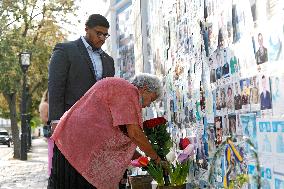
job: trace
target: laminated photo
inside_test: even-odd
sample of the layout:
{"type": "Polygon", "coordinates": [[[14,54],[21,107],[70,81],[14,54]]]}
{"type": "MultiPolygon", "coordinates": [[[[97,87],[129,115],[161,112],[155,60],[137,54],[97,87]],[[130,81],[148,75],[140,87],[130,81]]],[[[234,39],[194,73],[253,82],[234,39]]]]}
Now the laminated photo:
{"type": "Polygon", "coordinates": [[[256,115],[254,113],[250,113],[248,114],[241,114],[239,120],[240,118],[240,124],[242,128],[243,132],[243,136],[245,136],[249,138],[252,142],[256,150],[257,148],[258,150],[257,143],[257,134],[256,119],[256,115]]]}
{"type": "Polygon", "coordinates": [[[225,87],[221,87],[220,89],[220,93],[221,103],[220,101],[221,105],[222,113],[227,113],[226,98],[226,88],[225,87]]]}
{"type": "Polygon", "coordinates": [[[237,80],[234,84],[234,90],[235,88],[234,93],[234,102],[235,110],[239,110],[242,109],[242,99],[240,87],[240,84],[237,80]]]}
{"type": "Polygon", "coordinates": [[[260,88],[259,86],[260,90],[260,103],[261,107],[260,105],[261,110],[265,110],[270,109],[272,108],[271,97],[270,87],[269,78],[265,75],[261,75],[261,78],[258,79],[260,80],[259,82],[260,88]]]}
{"type": "Polygon", "coordinates": [[[282,175],[274,174],[274,185],[275,189],[283,189],[284,187],[284,176],[282,175]]]}
{"type": "Polygon", "coordinates": [[[222,117],[223,121],[222,119],[223,127],[223,133],[222,133],[224,137],[225,138],[230,135],[229,130],[228,115],[225,115],[222,117]]]}
{"type": "Polygon", "coordinates": [[[250,101],[249,103],[250,95],[250,79],[247,78],[245,79],[240,80],[241,95],[242,101],[242,109],[246,111],[248,111],[250,108],[250,101]]]}
{"type": "Polygon", "coordinates": [[[224,49],[223,52],[223,61],[224,63],[222,67],[222,77],[225,78],[229,77],[230,75],[230,69],[229,60],[229,56],[227,50],[228,52],[228,49],[224,49]]]}
{"type": "Polygon", "coordinates": [[[221,115],[222,111],[221,113],[222,107],[222,103],[221,92],[221,88],[219,87],[217,87],[215,91],[215,95],[214,93],[215,99],[216,114],[217,115],[221,115]]]}
{"type": "Polygon", "coordinates": [[[257,76],[252,76],[254,77],[250,78],[250,99],[251,111],[255,111],[260,110],[260,103],[259,86],[259,81],[257,76]]]}
{"type": "Polygon", "coordinates": [[[280,75],[278,75],[270,77],[271,82],[271,86],[272,102],[272,107],[273,107],[272,111],[274,116],[282,116],[284,113],[284,103],[280,103],[283,102],[284,102],[284,90],[283,85],[284,87],[284,74],[280,75]]]}
{"type": "Polygon", "coordinates": [[[239,72],[239,60],[235,55],[231,49],[229,54],[230,64],[230,71],[231,75],[235,75],[234,74],[239,72]]]}
{"type": "Polygon", "coordinates": [[[223,130],[222,126],[223,127],[222,121],[222,117],[220,116],[216,117],[215,118],[215,131],[216,141],[216,145],[218,145],[222,143],[222,138],[223,132],[222,128],[223,130]]]}
{"type": "Polygon", "coordinates": [[[273,149],[273,141],[272,126],[270,121],[260,121],[258,124],[258,131],[257,135],[258,139],[258,148],[260,153],[266,153],[271,154],[273,149]]]}
{"type": "Polygon", "coordinates": [[[258,65],[268,62],[268,52],[267,47],[264,37],[267,37],[261,32],[259,32],[255,38],[255,39],[257,42],[255,46],[256,46],[255,58],[256,60],[257,65],[258,65]]]}
{"type": "Polygon", "coordinates": [[[277,155],[280,155],[284,157],[284,121],[278,120],[273,120],[272,123],[272,132],[277,136],[274,136],[274,140],[276,140],[275,143],[276,145],[275,150],[274,150],[277,155]]]}
{"type": "Polygon", "coordinates": [[[230,113],[234,112],[235,108],[234,107],[234,91],[233,91],[234,89],[232,84],[228,84],[230,85],[227,85],[226,90],[226,98],[227,112],[230,113]]]}
{"type": "Polygon", "coordinates": [[[236,116],[235,114],[231,114],[229,115],[228,116],[228,121],[229,129],[229,133],[232,137],[233,136],[237,135],[237,129],[236,131],[237,123],[236,116]]]}
{"type": "Polygon", "coordinates": [[[268,36],[268,60],[271,62],[279,61],[283,60],[283,34],[281,33],[281,29],[279,32],[280,27],[277,25],[274,26],[273,25],[268,36]]]}
{"type": "Polygon", "coordinates": [[[206,131],[207,135],[208,151],[209,156],[212,157],[212,156],[216,149],[215,141],[216,141],[215,129],[214,124],[208,124],[207,127],[206,131]]]}

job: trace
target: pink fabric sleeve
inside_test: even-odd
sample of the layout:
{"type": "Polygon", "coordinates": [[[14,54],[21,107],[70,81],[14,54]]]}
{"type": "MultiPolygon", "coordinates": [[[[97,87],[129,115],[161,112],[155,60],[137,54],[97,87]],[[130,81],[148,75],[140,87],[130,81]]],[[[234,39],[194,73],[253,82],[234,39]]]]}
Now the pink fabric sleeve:
{"type": "Polygon", "coordinates": [[[136,91],[130,91],[129,89],[128,93],[123,92],[123,94],[117,94],[110,97],[110,101],[109,106],[111,113],[111,114],[113,121],[113,125],[116,126],[128,124],[139,124],[139,117],[138,110],[139,112],[138,96],[136,91]]]}

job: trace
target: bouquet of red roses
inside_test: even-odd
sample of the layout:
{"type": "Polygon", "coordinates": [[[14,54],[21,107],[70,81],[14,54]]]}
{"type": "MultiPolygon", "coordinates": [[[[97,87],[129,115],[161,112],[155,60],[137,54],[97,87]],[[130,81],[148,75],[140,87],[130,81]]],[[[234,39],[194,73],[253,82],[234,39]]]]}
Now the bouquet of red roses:
{"type": "Polygon", "coordinates": [[[166,127],[167,120],[163,117],[157,117],[143,122],[143,129],[149,140],[152,145],[153,148],[157,153],[162,160],[166,160],[166,156],[169,152],[171,147],[172,147],[172,141],[170,135],[171,134],[167,132],[167,125],[166,127]]]}

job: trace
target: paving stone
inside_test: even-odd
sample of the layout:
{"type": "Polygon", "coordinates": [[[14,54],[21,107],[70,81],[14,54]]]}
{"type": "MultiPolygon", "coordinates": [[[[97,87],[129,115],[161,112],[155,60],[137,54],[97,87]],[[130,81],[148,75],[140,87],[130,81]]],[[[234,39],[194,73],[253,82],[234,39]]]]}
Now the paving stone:
{"type": "Polygon", "coordinates": [[[1,159],[0,168],[0,188],[3,189],[47,189],[47,182],[48,178],[47,171],[47,141],[43,138],[38,139],[33,139],[32,148],[31,152],[28,153],[28,160],[26,161],[16,160],[11,157],[9,158],[1,159]]]}

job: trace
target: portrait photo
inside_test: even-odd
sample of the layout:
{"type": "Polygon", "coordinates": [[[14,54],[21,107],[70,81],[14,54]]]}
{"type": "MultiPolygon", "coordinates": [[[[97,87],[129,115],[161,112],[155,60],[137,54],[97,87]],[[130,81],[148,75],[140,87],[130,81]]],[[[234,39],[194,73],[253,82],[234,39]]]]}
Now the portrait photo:
{"type": "MultiPolygon", "coordinates": [[[[249,104],[250,94],[250,79],[247,78],[245,79],[240,80],[241,94],[242,98],[241,96],[242,100],[242,106],[248,105],[249,104]]],[[[244,106],[243,108],[245,108],[244,106]]]]}
{"type": "Polygon", "coordinates": [[[242,109],[242,98],[240,89],[240,85],[239,82],[235,82],[234,85],[235,90],[234,91],[234,102],[235,110],[239,110],[242,109]]]}
{"type": "Polygon", "coordinates": [[[259,86],[260,90],[260,102],[261,110],[271,109],[272,107],[271,98],[270,85],[269,78],[267,76],[263,75],[262,75],[260,79],[260,83],[259,81],[260,87],[259,86]]]}
{"type": "Polygon", "coordinates": [[[221,97],[221,92],[219,87],[217,87],[215,91],[215,96],[214,94],[215,98],[216,110],[219,111],[221,110],[222,106],[221,102],[222,104],[221,97]]]}
{"type": "Polygon", "coordinates": [[[216,70],[215,69],[211,69],[210,72],[210,83],[215,83],[216,81],[216,70]]]}
{"type": "Polygon", "coordinates": [[[229,134],[232,136],[236,135],[236,125],[237,127],[236,122],[236,115],[234,114],[230,114],[232,115],[228,115],[229,130],[229,134]]]}
{"type": "Polygon", "coordinates": [[[226,97],[226,101],[227,111],[229,112],[233,112],[235,110],[234,105],[234,98],[233,85],[231,84],[230,83],[227,87],[226,97]]]}
{"type": "Polygon", "coordinates": [[[250,81],[250,101],[251,105],[259,104],[259,85],[257,76],[255,76],[251,78],[250,81]]]}
{"type": "Polygon", "coordinates": [[[284,114],[284,87],[283,89],[284,83],[284,74],[280,74],[282,75],[277,75],[270,77],[271,81],[271,85],[272,103],[272,107],[273,115],[276,116],[280,116],[284,114]]]}
{"type": "Polygon", "coordinates": [[[224,109],[226,108],[226,88],[222,87],[221,89],[220,87],[220,92],[221,104],[221,108],[224,109]]]}
{"type": "Polygon", "coordinates": [[[257,37],[256,40],[257,38],[257,43],[256,47],[257,50],[255,54],[256,61],[257,65],[262,64],[268,61],[268,51],[266,47],[264,45],[264,38],[262,33],[258,33],[257,37]]]}
{"type": "Polygon", "coordinates": [[[222,143],[222,134],[223,136],[222,131],[223,133],[222,128],[222,117],[220,116],[218,116],[214,118],[215,128],[216,144],[218,145],[222,143]]]}
{"type": "Polygon", "coordinates": [[[251,114],[241,114],[240,117],[240,124],[243,130],[243,135],[249,137],[252,142],[257,150],[257,136],[256,119],[256,115],[253,113],[249,113],[251,114]]]}

